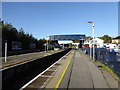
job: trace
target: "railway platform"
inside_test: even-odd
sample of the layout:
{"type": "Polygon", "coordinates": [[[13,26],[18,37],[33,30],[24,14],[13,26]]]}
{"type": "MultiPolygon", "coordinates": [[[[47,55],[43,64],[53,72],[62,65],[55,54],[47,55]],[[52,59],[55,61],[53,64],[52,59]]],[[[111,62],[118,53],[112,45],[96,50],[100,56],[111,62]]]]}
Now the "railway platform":
{"type": "Polygon", "coordinates": [[[1,58],[0,63],[0,69],[8,68],[9,67],[19,64],[29,61],[44,57],[50,55],[54,54],[55,53],[63,51],[61,50],[48,50],[50,51],[36,52],[30,53],[17,55],[9,56],[8,55],[7,60],[5,63],[5,58],[3,57],[1,58]]]}
{"type": "Polygon", "coordinates": [[[43,72],[37,76],[32,80],[22,87],[21,89],[25,90],[29,90],[29,88],[33,88],[35,89],[42,88],[46,89],[47,88],[52,88],[57,89],[62,88],[67,89],[78,88],[82,90],[84,88],[94,90],[101,88],[103,89],[101,90],[107,90],[105,89],[112,90],[110,89],[118,90],[118,79],[114,77],[111,73],[107,71],[103,68],[99,67],[99,64],[97,62],[93,62],[89,57],[80,50],[73,50],[67,54],[51,66],[43,72]]]}

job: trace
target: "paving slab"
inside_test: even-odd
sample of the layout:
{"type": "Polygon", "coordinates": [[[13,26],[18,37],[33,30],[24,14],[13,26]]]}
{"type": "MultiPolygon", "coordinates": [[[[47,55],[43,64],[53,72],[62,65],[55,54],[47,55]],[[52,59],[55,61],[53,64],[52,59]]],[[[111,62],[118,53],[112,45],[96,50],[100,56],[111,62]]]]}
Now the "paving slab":
{"type": "Polygon", "coordinates": [[[63,88],[72,89],[77,88],[82,90],[84,88],[85,90],[85,88],[89,90],[101,90],[99,89],[106,90],[118,90],[118,81],[113,77],[114,76],[110,74],[112,73],[105,71],[107,70],[102,69],[102,72],[89,57],[80,50],[75,50],[75,55],[72,62],[71,63],[68,68],[60,84],[59,88],[63,88]]]}
{"type": "MultiPolygon", "coordinates": [[[[46,78],[50,78],[44,83],[41,87],[47,89],[47,88],[50,89],[50,88],[55,90],[58,89],[58,90],[62,88],[62,89],[66,90],[70,89],[87,90],[118,90],[118,83],[117,79],[115,79],[111,73],[106,71],[107,70],[101,69],[89,58],[89,57],[80,50],[72,50],[69,54],[62,58],[56,65],[59,65],[52,76],[47,76],[49,75],[47,74],[40,76],[46,78]]],[[[41,80],[40,82],[39,80],[35,82],[39,83],[34,85],[38,85],[37,86],[35,86],[40,88],[40,84],[41,80]]],[[[51,67],[53,68],[50,68],[49,72],[54,71],[52,70],[56,67],[51,67]]],[[[33,86],[31,85],[31,87],[35,87],[33,86]]]]}
{"type": "MultiPolygon", "coordinates": [[[[57,70],[57,72],[55,74],[46,86],[45,88],[56,88],[56,87],[59,83],[61,79],[61,76],[65,75],[64,74],[64,72],[66,68],[69,63],[70,61],[71,63],[74,53],[74,51],[71,51],[70,54],[61,60],[60,60],[59,64],[60,62],[61,64],[57,70]]],[[[65,84],[67,84],[63,86],[65,86],[68,84],[64,83],[65,84]]]]}
{"type": "Polygon", "coordinates": [[[88,67],[86,62],[83,58],[81,54],[80,55],[79,51],[76,51],[75,54],[73,66],[72,72],[70,80],[69,88],[93,88],[92,77],[91,79],[91,74],[88,67]]]}

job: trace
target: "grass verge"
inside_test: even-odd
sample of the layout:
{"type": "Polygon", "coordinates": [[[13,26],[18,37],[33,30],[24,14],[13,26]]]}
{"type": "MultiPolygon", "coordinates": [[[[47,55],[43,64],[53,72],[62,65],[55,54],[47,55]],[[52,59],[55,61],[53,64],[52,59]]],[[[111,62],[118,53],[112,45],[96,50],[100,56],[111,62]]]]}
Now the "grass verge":
{"type": "Polygon", "coordinates": [[[99,65],[103,66],[101,67],[103,68],[107,71],[111,73],[112,73],[112,75],[116,78],[120,80],[120,77],[115,73],[107,66],[103,64],[98,60],[95,61],[99,63],[99,65]]]}

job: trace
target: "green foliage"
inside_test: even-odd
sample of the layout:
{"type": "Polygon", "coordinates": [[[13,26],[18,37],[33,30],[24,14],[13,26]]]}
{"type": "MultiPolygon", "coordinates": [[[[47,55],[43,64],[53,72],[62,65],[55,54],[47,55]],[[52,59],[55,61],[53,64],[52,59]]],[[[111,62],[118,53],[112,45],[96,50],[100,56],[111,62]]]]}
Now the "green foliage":
{"type": "Polygon", "coordinates": [[[104,41],[104,43],[111,43],[112,42],[112,38],[110,36],[106,35],[103,36],[98,38],[105,40],[104,41]]]}
{"type": "Polygon", "coordinates": [[[116,74],[107,66],[103,64],[98,60],[95,61],[99,63],[99,65],[100,65],[107,71],[113,74],[116,78],[120,79],[120,77],[116,74]]]}
{"type": "Polygon", "coordinates": [[[12,41],[15,41],[22,42],[22,48],[23,50],[27,50],[30,49],[30,45],[31,43],[35,43],[36,45],[36,49],[44,49],[44,45],[43,44],[47,42],[45,41],[47,40],[43,39],[38,40],[31,35],[33,34],[25,33],[22,27],[20,30],[18,30],[14,27],[13,26],[12,24],[7,24],[9,23],[4,24],[3,22],[2,27],[2,38],[3,40],[7,40],[8,44],[8,49],[10,52],[12,45],[11,47],[12,43],[11,45],[12,41]]]}

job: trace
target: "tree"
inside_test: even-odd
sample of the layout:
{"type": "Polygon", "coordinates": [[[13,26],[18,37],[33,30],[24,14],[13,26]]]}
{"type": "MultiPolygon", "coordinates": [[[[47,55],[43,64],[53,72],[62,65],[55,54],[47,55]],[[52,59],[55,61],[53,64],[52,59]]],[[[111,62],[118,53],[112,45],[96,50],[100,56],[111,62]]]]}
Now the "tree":
{"type": "Polygon", "coordinates": [[[103,36],[98,38],[105,40],[104,41],[104,43],[111,43],[112,42],[112,38],[110,36],[106,35],[103,36]]]}
{"type": "MultiPolygon", "coordinates": [[[[47,40],[43,38],[43,39],[38,40],[35,38],[34,38],[32,34],[26,33],[24,31],[22,27],[20,30],[18,30],[14,27],[13,26],[13,25],[9,23],[3,24],[5,23],[1,23],[2,25],[2,27],[0,25],[0,30],[2,28],[2,38],[3,40],[7,40],[8,44],[8,50],[11,51],[12,49],[12,41],[21,42],[22,44],[22,48],[23,50],[27,50],[31,49],[30,45],[31,47],[31,44],[35,44],[36,46],[35,50],[36,49],[44,50],[42,49],[44,49],[44,45],[47,41],[47,40]]],[[[52,43],[50,40],[48,41],[51,43],[52,43]]]]}

